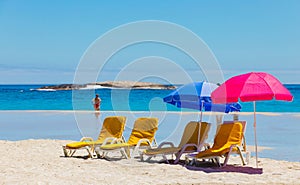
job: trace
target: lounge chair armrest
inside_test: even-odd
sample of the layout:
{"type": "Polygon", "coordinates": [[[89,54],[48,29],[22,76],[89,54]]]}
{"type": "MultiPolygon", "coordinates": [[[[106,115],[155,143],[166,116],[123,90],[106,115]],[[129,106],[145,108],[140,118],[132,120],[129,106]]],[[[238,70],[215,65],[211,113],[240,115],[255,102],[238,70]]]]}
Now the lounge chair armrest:
{"type": "Polygon", "coordinates": [[[114,142],[115,143],[125,143],[124,139],[120,138],[116,138],[114,142]]]}
{"type": "Polygon", "coordinates": [[[117,143],[118,141],[118,139],[113,137],[110,137],[106,138],[102,144],[103,145],[117,143]]]}
{"type": "Polygon", "coordinates": [[[237,144],[232,144],[229,149],[230,149],[230,153],[235,146],[238,150],[242,151],[240,146],[237,144]]]}
{"type": "Polygon", "coordinates": [[[186,151],[187,148],[193,146],[191,147],[195,147],[195,148],[198,152],[198,146],[195,144],[189,143],[191,144],[186,144],[182,147],[181,152],[186,151]]]}
{"type": "Polygon", "coordinates": [[[151,144],[149,140],[147,139],[140,139],[137,144],[136,147],[140,147],[143,142],[147,142],[151,148],[151,144]]]}
{"type": "Polygon", "coordinates": [[[163,146],[170,145],[170,147],[174,147],[174,144],[171,142],[162,142],[158,147],[158,148],[162,148],[163,146]]]}
{"type": "Polygon", "coordinates": [[[181,157],[183,153],[190,152],[194,152],[193,150],[189,151],[186,149],[189,147],[194,147],[196,152],[197,150],[198,152],[198,146],[196,144],[190,143],[189,144],[185,144],[181,149],[180,151],[175,154],[176,156],[176,160],[175,158],[174,164],[177,164],[179,162],[180,158],[181,157]]]}
{"type": "MultiPolygon", "coordinates": [[[[147,139],[140,139],[132,152],[131,156],[133,156],[133,157],[137,154],[139,149],[140,149],[140,147],[143,142],[147,142],[150,148],[151,148],[151,142],[147,139]]],[[[139,156],[142,157],[142,155],[139,156]]]]}
{"type": "Polygon", "coordinates": [[[80,141],[93,141],[93,138],[89,137],[82,137],[80,141]]]}
{"type": "Polygon", "coordinates": [[[239,146],[236,144],[232,144],[230,147],[230,148],[237,147],[239,146]]]}

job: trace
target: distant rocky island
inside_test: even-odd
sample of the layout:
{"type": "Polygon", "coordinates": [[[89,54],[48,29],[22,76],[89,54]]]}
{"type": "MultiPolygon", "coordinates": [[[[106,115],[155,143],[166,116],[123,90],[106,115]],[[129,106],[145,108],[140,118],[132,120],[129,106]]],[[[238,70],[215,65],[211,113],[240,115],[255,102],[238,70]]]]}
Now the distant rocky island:
{"type": "Polygon", "coordinates": [[[83,84],[62,84],[58,85],[44,86],[37,89],[35,90],[71,90],[90,89],[99,89],[103,88],[120,89],[175,89],[176,87],[177,86],[161,84],[156,83],[144,82],[124,81],[106,81],[104,82],[98,82],[83,84]]]}

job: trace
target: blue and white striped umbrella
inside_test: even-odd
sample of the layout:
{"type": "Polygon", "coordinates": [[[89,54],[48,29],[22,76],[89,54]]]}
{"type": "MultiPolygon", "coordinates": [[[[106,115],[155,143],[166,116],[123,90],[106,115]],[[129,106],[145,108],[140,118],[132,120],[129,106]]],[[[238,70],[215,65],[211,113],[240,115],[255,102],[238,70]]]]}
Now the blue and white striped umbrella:
{"type": "Polygon", "coordinates": [[[169,103],[178,107],[179,108],[186,108],[198,110],[203,111],[207,111],[224,112],[226,113],[234,111],[240,111],[241,107],[242,106],[238,103],[222,104],[213,104],[211,98],[211,92],[215,90],[218,86],[216,84],[205,82],[196,82],[188,84],[187,84],[175,90],[163,99],[165,103],[169,103]]]}

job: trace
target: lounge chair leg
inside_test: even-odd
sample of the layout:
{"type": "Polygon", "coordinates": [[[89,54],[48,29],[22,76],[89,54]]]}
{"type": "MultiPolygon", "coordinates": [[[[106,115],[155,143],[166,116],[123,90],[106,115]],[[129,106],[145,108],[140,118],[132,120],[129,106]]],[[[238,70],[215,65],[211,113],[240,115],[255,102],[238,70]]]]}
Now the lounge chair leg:
{"type": "Polygon", "coordinates": [[[151,156],[147,158],[146,161],[150,161],[152,157],[153,156],[151,156]]]}
{"type": "Polygon", "coordinates": [[[96,150],[95,149],[96,157],[99,158],[100,158],[100,155],[98,151],[96,150]]]}
{"type": "Polygon", "coordinates": [[[76,150],[67,149],[66,146],[62,146],[65,158],[66,157],[72,157],[76,151],[76,150]]]}
{"type": "Polygon", "coordinates": [[[222,166],[225,167],[226,166],[229,159],[229,155],[230,156],[228,153],[227,155],[222,166]]]}
{"type": "Polygon", "coordinates": [[[87,148],[86,149],[88,153],[90,158],[94,157],[93,156],[92,152],[87,148]]]}
{"type": "Polygon", "coordinates": [[[191,160],[186,154],[185,159],[185,165],[188,166],[193,166],[195,164],[196,166],[196,159],[195,158],[191,158],[191,160]]]}
{"type": "Polygon", "coordinates": [[[99,158],[103,157],[101,158],[106,158],[106,157],[108,153],[109,152],[103,152],[101,157],[99,158]]]}
{"type": "Polygon", "coordinates": [[[189,165],[194,166],[192,165],[196,165],[196,159],[192,159],[189,163],[189,165]]]}
{"type": "Polygon", "coordinates": [[[126,158],[128,159],[132,157],[130,156],[132,156],[130,152],[130,148],[129,147],[125,149],[126,158]]]}
{"type": "Polygon", "coordinates": [[[215,157],[217,158],[211,158],[211,161],[216,164],[217,164],[218,167],[221,167],[222,166],[220,162],[219,157],[215,157]]]}
{"type": "Polygon", "coordinates": [[[165,155],[161,156],[163,157],[163,161],[164,159],[169,165],[169,162],[166,156],[165,155]]]}
{"type": "Polygon", "coordinates": [[[143,162],[144,161],[143,154],[142,152],[140,155],[141,162],[142,161],[143,162]]]}
{"type": "MultiPolygon", "coordinates": [[[[240,157],[241,158],[242,162],[243,165],[246,165],[245,161],[241,151],[239,147],[238,147],[238,152],[240,157]]],[[[246,157],[248,157],[246,156],[246,157]]],[[[247,155],[247,154],[246,154],[247,155]]]]}
{"type": "Polygon", "coordinates": [[[187,156],[185,156],[185,166],[188,165],[189,165],[189,160],[187,156]]]}
{"type": "Polygon", "coordinates": [[[246,154],[246,164],[249,164],[250,162],[250,160],[251,152],[247,151],[246,154]]]}
{"type": "Polygon", "coordinates": [[[137,145],[133,150],[131,154],[131,156],[134,158],[138,153],[139,155],[139,145],[137,145]]]}
{"type": "Polygon", "coordinates": [[[176,156],[176,157],[174,161],[174,164],[177,164],[180,160],[180,158],[182,154],[180,153],[174,156],[176,156]]]}
{"type": "Polygon", "coordinates": [[[121,147],[120,152],[123,158],[124,157],[127,159],[131,158],[130,157],[130,149],[128,148],[122,148],[121,147]]]}
{"type": "Polygon", "coordinates": [[[62,146],[64,154],[65,157],[69,157],[68,152],[65,146],[62,146]]]}

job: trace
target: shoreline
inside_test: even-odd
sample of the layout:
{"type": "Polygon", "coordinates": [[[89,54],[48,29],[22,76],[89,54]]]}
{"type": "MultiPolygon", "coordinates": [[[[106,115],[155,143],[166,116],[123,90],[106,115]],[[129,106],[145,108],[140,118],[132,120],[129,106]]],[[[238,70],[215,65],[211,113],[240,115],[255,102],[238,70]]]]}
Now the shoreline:
{"type": "MultiPolygon", "coordinates": [[[[162,158],[156,157],[152,162],[142,162],[138,159],[127,160],[125,159],[118,160],[119,153],[112,154],[117,158],[111,161],[100,159],[85,159],[78,157],[67,158],[63,156],[61,146],[71,141],[67,140],[30,139],[21,141],[4,141],[0,140],[1,148],[0,148],[2,163],[0,169],[0,178],[3,184],[12,184],[16,183],[33,184],[63,184],[67,183],[78,184],[299,184],[300,178],[300,162],[291,162],[280,160],[276,160],[265,158],[259,158],[259,168],[255,167],[254,157],[251,157],[249,165],[241,166],[239,158],[232,156],[229,160],[229,166],[222,168],[201,168],[197,170],[190,170],[182,164],[176,165],[161,163],[156,163],[162,158]]],[[[86,151],[82,150],[77,153],[77,156],[86,155],[86,151]]]]}

